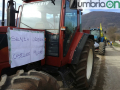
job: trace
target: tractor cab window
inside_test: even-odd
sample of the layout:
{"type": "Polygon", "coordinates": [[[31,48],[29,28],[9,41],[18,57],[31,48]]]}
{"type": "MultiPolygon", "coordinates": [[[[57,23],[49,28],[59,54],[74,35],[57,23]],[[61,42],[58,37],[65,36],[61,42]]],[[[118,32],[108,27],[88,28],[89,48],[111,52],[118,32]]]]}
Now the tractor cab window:
{"type": "Polygon", "coordinates": [[[70,9],[69,6],[69,2],[70,1],[66,0],[66,5],[65,16],[65,20],[64,25],[66,28],[64,42],[63,49],[63,53],[64,55],[62,56],[66,56],[67,53],[73,38],[75,33],[77,29],[77,10],[70,9]]]}
{"type": "Polygon", "coordinates": [[[91,34],[99,37],[100,35],[100,30],[94,29],[96,30],[91,30],[91,34]]]}
{"type": "Polygon", "coordinates": [[[51,4],[51,1],[38,1],[30,3],[24,4],[23,7],[21,19],[20,26],[22,28],[28,28],[39,29],[54,30],[50,32],[57,33],[58,33],[59,29],[60,16],[61,4],[61,0],[55,0],[55,6],[52,2],[51,4]]]}

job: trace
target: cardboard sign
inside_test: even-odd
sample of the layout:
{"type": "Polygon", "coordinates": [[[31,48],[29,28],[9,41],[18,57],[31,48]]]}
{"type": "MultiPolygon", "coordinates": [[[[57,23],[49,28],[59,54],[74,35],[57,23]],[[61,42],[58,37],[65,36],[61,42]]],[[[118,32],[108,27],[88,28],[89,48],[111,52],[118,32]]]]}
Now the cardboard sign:
{"type": "Polygon", "coordinates": [[[8,40],[9,56],[9,61],[12,69],[13,68],[19,66],[20,66],[34,62],[44,59],[45,55],[45,39],[44,32],[42,31],[34,31],[24,30],[20,30],[16,29],[10,30],[10,28],[8,28],[7,37],[8,35],[8,40]]]}

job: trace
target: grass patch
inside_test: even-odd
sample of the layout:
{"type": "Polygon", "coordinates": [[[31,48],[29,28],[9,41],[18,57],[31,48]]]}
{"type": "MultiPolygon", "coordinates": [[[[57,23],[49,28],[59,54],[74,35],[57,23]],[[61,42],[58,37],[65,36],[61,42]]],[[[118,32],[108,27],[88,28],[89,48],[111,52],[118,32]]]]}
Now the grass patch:
{"type": "Polygon", "coordinates": [[[120,47],[120,44],[119,44],[115,42],[114,41],[113,46],[118,47],[120,47]]]}

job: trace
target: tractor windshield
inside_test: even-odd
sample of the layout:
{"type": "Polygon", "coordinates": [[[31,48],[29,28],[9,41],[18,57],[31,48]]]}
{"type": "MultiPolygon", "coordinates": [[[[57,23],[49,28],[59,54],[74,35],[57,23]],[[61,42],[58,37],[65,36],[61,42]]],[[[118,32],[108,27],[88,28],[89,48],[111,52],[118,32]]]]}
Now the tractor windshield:
{"type": "Polygon", "coordinates": [[[100,31],[98,30],[91,30],[91,34],[96,36],[100,37],[100,31]]]}
{"type": "Polygon", "coordinates": [[[50,1],[38,1],[30,3],[27,3],[23,5],[22,15],[21,17],[20,28],[25,28],[40,29],[53,30],[57,31],[56,34],[59,30],[58,31],[59,27],[60,17],[61,4],[61,0],[55,0],[55,5],[50,1]]]}

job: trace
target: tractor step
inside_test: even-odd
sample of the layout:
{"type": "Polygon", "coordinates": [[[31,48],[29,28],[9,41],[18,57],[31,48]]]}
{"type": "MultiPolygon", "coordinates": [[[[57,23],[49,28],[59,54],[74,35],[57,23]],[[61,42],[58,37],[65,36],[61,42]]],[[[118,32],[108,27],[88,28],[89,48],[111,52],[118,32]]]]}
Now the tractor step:
{"type": "Polygon", "coordinates": [[[63,86],[63,82],[61,81],[57,81],[58,84],[61,88],[63,86]]]}
{"type": "MultiPolygon", "coordinates": [[[[69,76],[70,72],[70,70],[67,70],[67,71],[63,73],[59,71],[58,74],[59,72],[61,79],[62,77],[62,84],[63,84],[62,88],[71,88],[69,87],[73,84],[74,80],[69,76]]],[[[59,80],[60,88],[61,86],[61,82],[59,80]]]]}

